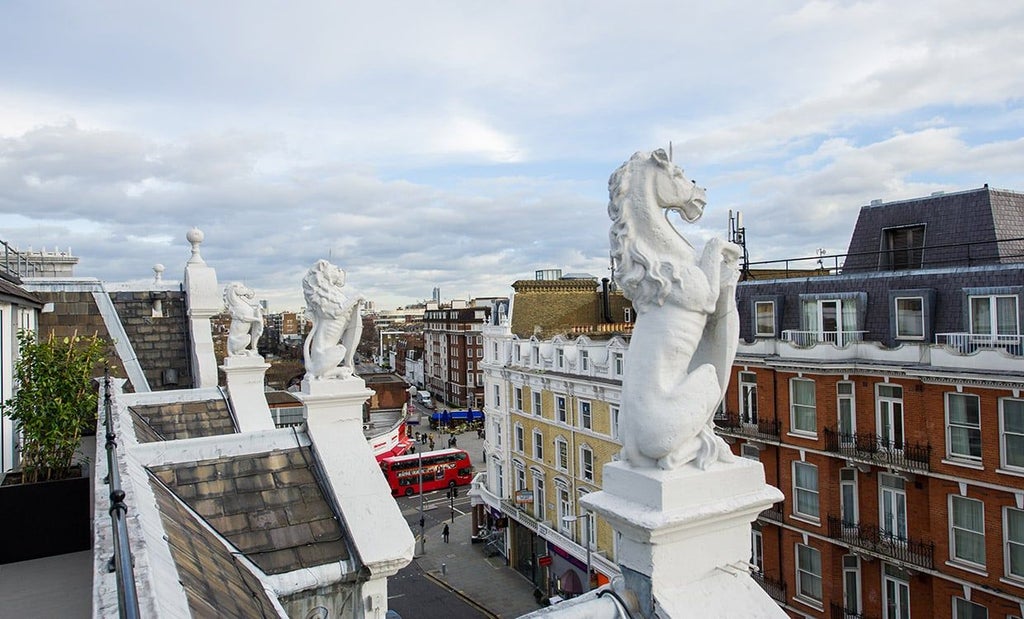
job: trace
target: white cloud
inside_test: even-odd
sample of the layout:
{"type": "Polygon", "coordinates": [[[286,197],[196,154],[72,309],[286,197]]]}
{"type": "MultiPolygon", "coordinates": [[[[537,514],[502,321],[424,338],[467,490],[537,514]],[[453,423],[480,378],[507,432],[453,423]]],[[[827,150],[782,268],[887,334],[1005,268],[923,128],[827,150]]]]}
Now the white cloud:
{"type": "Polygon", "coordinates": [[[675,144],[676,159],[710,194],[709,214],[687,234],[698,241],[724,232],[726,210],[744,210],[753,256],[771,258],[845,249],[858,208],[873,198],[895,199],[989,184],[1024,190],[1024,36],[1024,6],[1008,2],[830,1],[671,3],[644,1],[570,5],[538,1],[504,5],[439,2],[423,7],[393,2],[362,4],[250,2],[246,11],[207,2],[109,7],[96,2],[0,4],[0,221],[5,239],[22,246],[72,246],[82,259],[78,272],[114,280],[150,277],[153,262],[165,263],[169,279],[189,255],[183,234],[195,224],[207,232],[204,254],[224,280],[244,280],[270,299],[297,305],[300,275],[317,258],[329,256],[351,272],[352,280],[385,306],[425,298],[437,284],[448,294],[505,294],[511,281],[551,267],[602,275],[607,272],[607,177],[631,152],[675,144]]]}

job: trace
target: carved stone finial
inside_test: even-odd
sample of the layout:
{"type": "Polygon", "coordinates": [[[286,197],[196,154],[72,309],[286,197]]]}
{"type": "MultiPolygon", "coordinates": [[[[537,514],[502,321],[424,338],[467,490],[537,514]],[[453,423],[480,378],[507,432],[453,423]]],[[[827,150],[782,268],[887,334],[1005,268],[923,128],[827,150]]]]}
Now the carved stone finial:
{"type": "Polygon", "coordinates": [[[187,233],[186,238],[191,245],[191,256],[188,262],[191,263],[205,263],[201,256],[199,246],[204,241],[204,234],[198,227],[194,227],[187,233]]]}
{"type": "Polygon", "coordinates": [[[686,179],[662,149],[651,153],[639,152],[614,172],[609,181],[611,228],[609,234],[612,257],[618,266],[617,278],[625,296],[631,300],[637,313],[622,389],[623,458],[633,466],[675,469],[691,462],[704,469],[717,460],[732,461],[731,451],[712,430],[712,417],[725,392],[738,342],[739,324],[735,301],[740,247],[717,238],[709,240],[699,257],[694,248],[667,219],[668,211],[674,211],[691,224],[701,217],[706,203],[705,190],[686,179]]]}
{"type": "Polygon", "coordinates": [[[157,263],[151,268],[154,272],[154,283],[160,283],[162,280],[162,273],[164,272],[165,268],[163,264],[157,263]]]}
{"type": "Polygon", "coordinates": [[[307,273],[302,282],[307,311],[312,321],[312,327],[304,343],[304,358],[307,380],[334,379],[344,379],[354,374],[354,356],[362,331],[361,304],[364,300],[362,295],[346,284],[345,271],[325,260],[319,260],[307,273]]]}

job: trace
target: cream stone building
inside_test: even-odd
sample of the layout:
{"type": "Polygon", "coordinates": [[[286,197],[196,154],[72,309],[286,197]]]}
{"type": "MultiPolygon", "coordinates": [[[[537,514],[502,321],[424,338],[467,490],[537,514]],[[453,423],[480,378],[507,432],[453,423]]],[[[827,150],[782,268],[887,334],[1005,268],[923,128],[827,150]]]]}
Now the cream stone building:
{"type": "Polygon", "coordinates": [[[620,573],[615,561],[615,533],[607,522],[583,510],[577,499],[601,488],[602,465],[615,459],[621,448],[617,428],[622,376],[633,315],[629,301],[593,276],[562,277],[559,272],[538,271],[537,279],[516,281],[510,313],[495,315],[483,329],[487,470],[474,483],[475,522],[482,538],[507,557],[511,565],[535,583],[539,596],[571,596],[588,590],[620,573]],[[586,576],[588,555],[592,573],[589,584],[586,576]]]}

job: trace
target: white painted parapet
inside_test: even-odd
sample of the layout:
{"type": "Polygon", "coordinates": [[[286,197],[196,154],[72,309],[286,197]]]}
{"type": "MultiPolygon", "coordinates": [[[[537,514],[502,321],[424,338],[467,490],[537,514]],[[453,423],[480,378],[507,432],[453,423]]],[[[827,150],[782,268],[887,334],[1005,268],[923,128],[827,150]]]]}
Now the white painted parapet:
{"type": "MultiPolygon", "coordinates": [[[[301,384],[301,391],[295,394],[306,406],[307,432],[322,467],[359,561],[371,573],[371,581],[382,579],[382,591],[386,591],[386,579],[412,560],[414,542],[412,534],[391,494],[390,489],[362,432],[362,406],[373,393],[358,376],[329,379],[311,379],[308,374],[301,384]]],[[[386,594],[374,594],[376,608],[386,607],[386,594]]],[[[377,616],[368,612],[366,616],[377,616]]]]}
{"type": "Polygon", "coordinates": [[[750,525],[760,512],[784,498],[779,490],[766,484],[762,464],[749,460],[737,459],[730,463],[717,462],[704,471],[692,465],[672,470],[634,467],[622,461],[609,463],[604,467],[603,490],[583,497],[580,504],[604,517],[621,536],[617,558],[628,588],[636,594],[643,617],[651,616],[656,609],[659,617],[784,617],[782,610],[749,576],[750,525]]]}
{"type": "Polygon", "coordinates": [[[211,318],[222,310],[223,302],[215,271],[202,260],[199,247],[205,237],[197,227],[188,232],[186,239],[190,242],[192,254],[185,268],[184,285],[192,346],[192,368],[194,387],[199,388],[214,387],[218,385],[217,366],[212,336],[211,318]]]}
{"type": "Polygon", "coordinates": [[[275,425],[266,398],[264,386],[266,371],[272,366],[259,356],[226,356],[221,368],[225,373],[231,405],[239,431],[244,432],[275,429],[275,425]]]}

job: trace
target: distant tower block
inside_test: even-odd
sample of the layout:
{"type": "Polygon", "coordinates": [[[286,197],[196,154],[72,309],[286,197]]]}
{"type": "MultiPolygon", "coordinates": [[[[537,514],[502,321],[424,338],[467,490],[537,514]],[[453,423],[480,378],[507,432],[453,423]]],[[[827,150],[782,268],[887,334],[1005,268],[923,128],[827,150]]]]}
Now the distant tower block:
{"type": "Polygon", "coordinates": [[[30,248],[25,252],[19,252],[20,256],[15,259],[9,259],[12,268],[8,269],[21,277],[32,277],[65,278],[74,276],[74,266],[79,262],[79,258],[72,255],[71,248],[62,251],[58,248],[48,252],[45,248],[39,251],[34,251],[30,248]]]}

